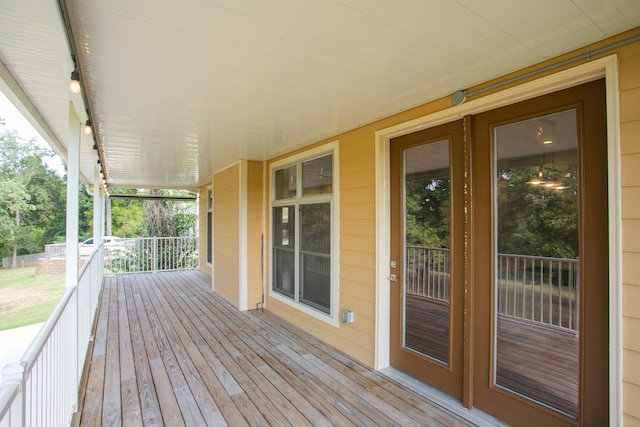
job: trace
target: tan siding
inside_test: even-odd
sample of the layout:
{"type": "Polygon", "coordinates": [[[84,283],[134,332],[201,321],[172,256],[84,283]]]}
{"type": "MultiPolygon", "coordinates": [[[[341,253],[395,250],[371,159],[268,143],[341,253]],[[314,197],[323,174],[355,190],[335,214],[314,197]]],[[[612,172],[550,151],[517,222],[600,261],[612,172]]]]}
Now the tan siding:
{"type": "Polygon", "coordinates": [[[640,153],[640,145],[638,142],[637,138],[640,133],[640,121],[633,121],[631,122],[621,123],[620,131],[621,135],[621,155],[632,154],[636,154],[640,153]]]}
{"type": "Polygon", "coordinates": [[[627,187],[622,189],[622,219],[640,219],[640,186],[636,186],[634,187],[627,187]]]}
{"type": "Polygon", "coordinates": [[[212,271],[211,266],[207,265],[206,255],[207,221],[207,196],[208,184],[199,188],[199,230],[198,234],[199,238],[199,270],[210,276],[212,275],[212,271]]]}
{"type": "Polygon", "coordinates": [[[262,301],[262,263],[261,259],[262,255],[262,238],[263,218],[262,214],[263,208],[263,163],[251,161],[247,163],[247,247],[248,251],[247,292],[247,308],[250,309],[256,308],[256,304],[262,301]]]}
{"type": "Polygon", "coordinates": [[[238,286],[239,282],[239,220],[240,216],[239,207],[240,182],[239,177],[240,165],[234,165],[216,174],[214,178],[214,268],[213,280],[215,291],[238,308],[239,300],[238,286]]]}
{"type": "Polygon", "coordinates": [[[625,427],[629,427],[631,425],[639,425],[640,421],[640,405],[637,404],[640,402],[640,387],[634,384],[627,382],[623,382],[623,405],[624,411],[628,418],[625,418],[625,427]],[[630,424],[626,423],[629,419],[630,424]]]}
{"type": "Polygon", "coordinates": [[[633,425],[640,426],[640,368],[640,297],[640,203],[638,202],[640,193],[640,43],[623,48],[619,53],[620,91],[621,168],[622,198],[622,269],[623,291],[622,323],[623,349],[623,399],[624,425],[628,427],[633,425]]]}

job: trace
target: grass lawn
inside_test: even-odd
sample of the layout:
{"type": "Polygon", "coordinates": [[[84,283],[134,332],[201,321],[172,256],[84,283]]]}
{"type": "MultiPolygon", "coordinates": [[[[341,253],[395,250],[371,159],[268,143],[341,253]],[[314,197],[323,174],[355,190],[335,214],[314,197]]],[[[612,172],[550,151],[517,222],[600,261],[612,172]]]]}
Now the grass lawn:
{"type": "Polygon", "coordinates": [[[65,274],[35,277],[35,266],[15,269],[0,269],[0,330],[4,330],[44,322],[47,318],[65,291],[65,274]]]}

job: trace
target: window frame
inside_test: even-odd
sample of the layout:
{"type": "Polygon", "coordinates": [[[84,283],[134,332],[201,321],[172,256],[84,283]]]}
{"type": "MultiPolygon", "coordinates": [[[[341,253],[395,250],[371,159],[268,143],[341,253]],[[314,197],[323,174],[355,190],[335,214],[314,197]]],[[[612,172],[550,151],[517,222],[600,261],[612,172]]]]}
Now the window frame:
{"type": "Polygon", "coordinates": [[[205,233],[206,239],[205,252],[205,259],[207,266],[212,266],[213,262],[213,240],[212,242],[213,234],[213,187],[209,186],[207,189],[206,212],[206,229],[205,233]]]}
{"type": "Polygon", "coordinates": [[[271,237],[269,241],[269,284],[268,289],[270,297],[312,317],[337,327],[339,326],[339,236],[339,182],[338,164],[339,165],[338,141],[334,141],[281,159],[270,164],[269,173],[270,180],[269,187],[269,232],[271,237]],[[330,248],[330,305],[328,313],[304,303],[300,294],[300,267],[299,263],[300,253],[300,206],[307,205],[328,203],[331,217],[330,222],[330,235],[331,239],[330,248]],[[272,235],[274,228],[273,208],[294,206],[295,221],[294,270],[294,299],[274,289],[274,236],[272,235]],[[302,168],[303,163],[323,157],[332,154],[332,192],[327,194],[316,194],[304,196],[302,185],[303,177],[302,168]],[[276,199],[276,184],[275,177],[276,171],[296,165],[296,194],[295,198],[276,199]]]}

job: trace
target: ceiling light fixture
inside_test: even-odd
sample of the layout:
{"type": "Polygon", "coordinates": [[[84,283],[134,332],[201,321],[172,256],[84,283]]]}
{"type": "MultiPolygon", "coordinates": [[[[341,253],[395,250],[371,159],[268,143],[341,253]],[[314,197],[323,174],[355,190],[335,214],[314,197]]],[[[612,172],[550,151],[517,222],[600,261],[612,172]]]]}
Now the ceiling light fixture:
{"type": "Polygon", "coordinates": [[[77,69],[74,69],[71,74],[69,86],[69,90],[73,93],[75,94],[79,94],[81,90],[79,75],[77,69]]]}
{"type": "Polygon", "coordinates": [[[88,135],[91,134],[92,130],[91,120],[87,120],[85,124],[84,131],[84,133],[88,135]]]}

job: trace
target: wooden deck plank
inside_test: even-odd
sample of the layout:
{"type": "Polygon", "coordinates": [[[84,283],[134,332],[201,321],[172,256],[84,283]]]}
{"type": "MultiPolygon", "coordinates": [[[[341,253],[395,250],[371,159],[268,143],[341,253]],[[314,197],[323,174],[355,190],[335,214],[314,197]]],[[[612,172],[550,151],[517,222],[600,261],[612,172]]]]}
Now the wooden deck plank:
{"type": "Polygon", "coordinates": [[[98,319],[96,323],[96,328],[94,336],[94,345],[90,363],[89,372],[82,409],[81,426],[101,426],[102,412],[102,404],[104,388],[104,382],[105,360],[107,333],[108,321],[108,309],[110,293],[105,291],[101,297],[98,310],[98,319]]]}
{"type": "Polygon", "coordinates": [[[110,300],[108,308],[109,312],[109,316],[107,334],[105,372],[103,407],[102,416],[102,426],[107,427],[121,425],[121,411],[120,380],[119,351],[118,310],[117,287],[117,283],[109,287],[110,296],[110,300]]]}
{"type": "Polygon", "coordinates": [[[129,315],[126,302],[125,287],[123,280],[118,280],[117,285],[118,321],[119,328],[118,328],[120,379],[120,385],[122,420],[123,424],[134,426],[143,426],[140,401],[136,378],[136,370],[134,364],[133,351],[131,342],[132,336],[129,325],[129,315]]]}
{"type": "MultiPolygon", "coordinates": [[[[303,415],[275,388],[271,385],[261,372],[254,367],[248,357],[249,351],[239,351],[235,338],[240,331],[225,329],[229,326],[229,322],[224,319],[217,319],[204,326],[213,332],[210,336],[213,341],[218,341],[221,349],[224,349],[229,356],[237,363],[238,369],[236,375],[242,375],[242,382],[244,390],[255,388],[256,391],[252,390],[249,394],[253,401],[268,401],[273,404],[264,407],[271,409],[265,415],[271,424],[282,425],[299,425],[308,421],[304,419],[303,415]],[[255,393],[258,389],[261,393],[255,393]]],[[[227,359],[225,365],[231,360],[227,359]]]]}
{"type": "Polygon", "coordinates": [[[268,312],[240,312],[210,291],[210,278],[195,272],[176,272],[106,278],[97,329],[105,337],[97,337],[84,402],[83,425],[100,425],[89,421],[96,415],[114,425],[180,425],[319,425],[434,425],[461,426],[469,423],[405,388],[268,312]],[[111,387],[108,382],[118,391],[119,408],[114,407],[113,390],[102,391],[111,407],[90,400],[102,398],[96,387],[111,387]]]}
{"type": "MultiPolygon", "coordinates": [[[[310,351],[328,364],[329,368],[341,373],[359,384],[370,393],[377,397],[394,406],[397,410],[418,420],[429,420],[429,425],[437,425],[448,426],[452,425],[451,414],[440,407],[432,407],[424,404],[424,399],[410,392],[404,387],[361,365],[342,353],[311,336],[305,333],[297,327],[269,313],[255,313],[259,316],[268,317],[267,324],[277,324],[278,328],[271,330],[269,334],[297,349],[297,351],[306,353],[310,351]],[[279,331],[287,331],[282,336],[279,331]]],[[[454,425],[465,425],[461,419],[454,425]]]]}
{"type": "MultiPolygon", "coordinates": [[[[319,410],[323,414],[320,418],[310,417],[314,425],[324,425],[325,419],[333,425],[367,425],[371,422],[364,414],[344,404],[343,397],[333,390],[316,381],[304,369],[296,368],[288,358],[273,346],[260,342],[254,341],[257,334],[249,334],[244,333],[239,335],[246,345],[238,345],[243,354],[249,354],[254,351],[266,362],[269,368],[265,367],[264,363],[256,362],[258,367],[263,373],[267,370],[272,377],[276,373],[286,382],[275,384],[279,386],[285,384],[301,396],[305,396],[308,403],[319,410]]],[[[213,302],[214,306],[204,307],[201,312],[210,319],[213,324],[227,323],[236,317],[245,317],[237,315],[234,308],[223,301],[213,302]],[[227,317],[221,316],[226,313],[227,317]]],[[[190,296],[190,301],[195,304],[212,304],[210,299],[199,300],[195,296],[190,296]]],[[[241,326],[236,325],[237,330],[247,330],[241,326]]],[[[268,325],[262,324],[263,329],[268,330],[268,325]]],[[[305,404],[306,409],[310,407],[305,404]]]]}
{"type": "MultiPolygon", "coordinates": [[[[133,276],[129,277],[131,293],[144,343],[144,352],[146,352],[155,390],[158,398],[158,404],[160,408],[162,419],[165,425],[178,426],[185,426],[181,413],[176,396],[173,392],[167,371],[161,358],[159,350],[155,340],[142,298],[138,289],[138,282],[139,276],[133,276]]],[[[143,350],[142,347],[139,351],[141,357],[143,357],[143,350]]]]}
{"type": "MultiPolygon", "coordinates": [[[[236,325],[240,330],[244,330],[248,327],[253,329],[249,335],[241,334],[256,340],[261,336],[270,337],[278,336],[276,340],[270,343],[257,342],[252,346],[259,349],[266,349],[278,347],[284,342],[297,349],[297,355],[291,353],[287,350],[288,356],[282,353],[272,352],[277,361],[298,360],[304,368],[297,368],[291,366],[297,364],[292,361],[287,367],[296,371],[296,376],[304,375],[308,378],[307,382],[318,388],[324,384],[313,375],[318,375],[318,368],[299,358],[309,354],[306,346],[300,346],[295,339],[291,340],[292,334],[283,334],[279,333],[285,328],[271,328],[270,325],[276,316],[270,316],[270,321],[258,320],[256,316],[233,316],[229,317],[242,320],[242,324],[236,325]]],[[[381,389],[371,390],[372,384],[365,380],[362,374],[373,372],[334,349],[319,341],[314,341],[316,348],[326,355],[326,359],[334,362],[332,368],[341,371],[354,372],[353,367],[358,365],[360,372],[353,376],[363,386],[354,393],[359,398],[376,400],[373,395],[382,400],[389,398],[389,391],[381,389]],[[335,360],[335,354],[340,354],[345,358],[339,362],[335,360]]],[[[350,416],[348,424],[357,424],[366,425],[371,424],[373,416],[375,423],[386,424],[399,424],[388,418],[385,423],[386,414],[382,415],[376,408],[372,409],[368,402],[366,407],[357,409],[353,406],[345,404],[344,387],[337,387],[335,382],[325,388],[328,393],[334,393],[337,397],[335,401],[340,402],[338,406],[347,409],[346,415],[350,416]]],[[[395,403],[399,412],[392,415],[407,425],[412,424],[401,415],[406,411],[412,411],[402,399],[397,399],[395,403]]],[[[226,303],[212,305],[206,312],[213,312],[217,310],[229,311],[231,315],[236,310],[226,303]]],[[[301,342],[304,338],[315,339],[287,322],[281,322],[301,334],[301,342]]],[[[422,409],[413,413],[419,421],[429,416],[422,409]]],[[[377,381],[376,384],[389,383],[389,380],[376,373],[374,377],[377,381]]],[[[435,423],[431,425],[451,425],[451,415],[443,411],[446,415],[444,423],[435,423]]],[[[394,411],[383,402],[382,407],[389,411],[394,411]]],[[[407,390],[402,387],[397,387],[406,396],[407,390]]],[[[320,377],[326,377],[326,370],[321,370],[320,377]]],[[[319,401],[327,401],[326,397],[319,401]]],[[[268,316],[268,312],[263,314],[268,316]]]]}
{"type": "Polygon", "coordinates": [[[138,390],[140,394],[140,402],[142,419],[145,426],[158,426],[162,425],[162,415],[147,354],[138,313],[130,286],[124,286],[124,290],[126,298],[126,303],[132,347],[132,359],[135,366],[135,370],[138,390]]]}
{"type": "MultiPolygon", "coordinates": [[[[298,421],[307,424],[311,422],[320,426],[324,425],[329,426],[342,422],[344,424],[344,418],[338,418],[333,422],[314,406],[310,402],[309,396],[316,394],[316,390],[307,389],[304,394],[290,383],[296,379],[287,376],[287,371],[280,358],[273,357],[265,351],[261,344],[247,338],[246,333],[236,336],[229,336],[230,343],[237,348],[268,381],[283,395],[285,399],[293,405],[307,419],[302,419],[298,416],[298,421]]],[[[218,318],[205,308],[201,313],[206,318],[210,312],[209,323],[214,324],[233,320],[221,316],[226,313],[221,310],[217,312],[218,318]]],[[[201,295],[196,296],[183,294],[183,304],[191,303],[202,307],[201,295]]],[[[316,395],[317,399],[322,400],[322,395],[316,395]]]]}
{"type": "Polygon", "coordinates": [[[147,289],[149,286],[147,281],[148,275],[140,275],[141,282],[138,282],[138,289],[150,323],[152,333],[159,351],[160,357],[163,363],[169,378],[170,383],[184,420],[185,425],[204,425],[206,424],[195,398],[192,393],[188,383],[181,370],[177,359],[171,348],[171,343],[162,326],[161,318],[165,315],[162,311],[158,312],[154,306],[147,289]]]}
{"type": "MultiPolygon", "coordinates": [[[[298,376],[303,370],[305,374],[317,388],[321,383],[325,385],[326,392],[330,392],[336,395],[336,399],[349,403],[351,408],[348,414],[351,422],[357,422],[365,425],[373,421],[385,424],[393,424],[392,419],[382,412],[380,408],[366,399],[362,399],[362,395],[368,392],[363,388],[351,389],[345,383],[328,376],[321,366],[315,365],[304,358],[309,354],[303,348],[299,353],[292,350],[287,346],[278,341],[270,340],[270,334],[266,332],[269,328],[264,326],[253,330],[250,335],[241,334],[249,339],[247,345],[260,351],[260,356],[269,362],[270,366],[280,360],[284,365],[285,370],[295,370],[298,376]]],[[[225,304],[219,304],[220,311],[227,313],[229,317],[229,321],[233,322],[238,329],[243,330],[247,328],[252,328],[252,324],[246,321],[245,316],[235,316],[231,307],[225,304]]],[[[409,420],[403,419],[403,423],[407,424],[409,420]]],[[[278,370],[278,375],[284,371],[278,370]]]]}
{"type": "Polygon", "coordinates": [[[157,308],[161,308],[164,314],[161,320],[166,334],[169,339],[174,352],[201,412],[208,425],[226,425],[226,421],[206,385],[205,380],[209,379],[209,376],[201,376],[200,373],[204,365],[200,354],[194,345],[183,325],[183,320],[176,315],[174,309],[157,286],[152,286],[153,293],[148,293],[154,295],[152,299],[157,308]],[[201,369],[197,369],[199,365],[201,369]]]}

